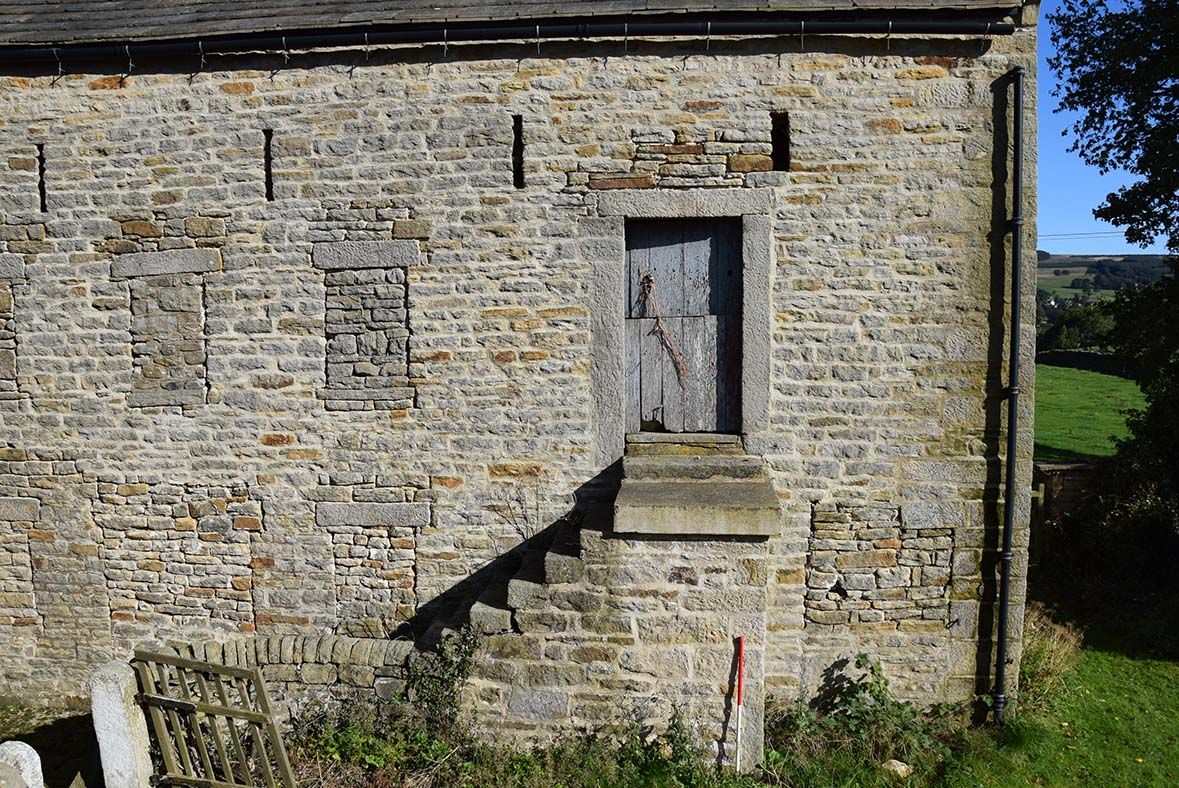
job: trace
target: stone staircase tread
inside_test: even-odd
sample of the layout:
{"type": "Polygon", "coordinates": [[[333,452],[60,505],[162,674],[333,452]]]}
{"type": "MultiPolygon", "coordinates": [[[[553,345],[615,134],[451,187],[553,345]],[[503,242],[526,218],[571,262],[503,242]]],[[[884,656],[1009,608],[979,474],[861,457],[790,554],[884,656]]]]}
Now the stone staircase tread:
{"type": "Polygon", "coordinates": [[[673,507],[687,506],[732,509],[749,509],[778,508],[778,501],[771,484],[765,481],[716,481],[710,482],[686,481],[647,481],[627,480],[621,487],[616,503],[616,508],[623,506],[644,508],[673,507]]]}

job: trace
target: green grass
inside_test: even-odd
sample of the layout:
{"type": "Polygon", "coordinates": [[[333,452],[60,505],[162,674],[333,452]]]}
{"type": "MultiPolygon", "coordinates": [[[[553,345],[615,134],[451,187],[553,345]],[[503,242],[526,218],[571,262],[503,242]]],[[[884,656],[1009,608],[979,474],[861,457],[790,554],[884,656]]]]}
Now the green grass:
{"type": "Polygon", "coordinates": [[[1036,371],[1035,458],[1041,461],[1061,461],[1093,459],[1111,456],[1115,450],[1114,439],[1127,436],[1124,411],[1142,407],[1144,399],[1136,383],[1124,378],[1088,371],[1040,364],[1036,371]]]}
{"type": "Polygon", "coordinates": [[[1003,732],[972,731],[962,752],[950,762],[942,784],[950,788],[973,786],[1004,788],[1019,786],[1087,786],[1166,787],[1179,785],[1179,663],[1156,659],[1137,658],[1113,651],[1087,649],[1083,649],[1080,664],[1067,678],[1068,687],[1051,710],[1032,716],[1015,715],[1003,732]]]}

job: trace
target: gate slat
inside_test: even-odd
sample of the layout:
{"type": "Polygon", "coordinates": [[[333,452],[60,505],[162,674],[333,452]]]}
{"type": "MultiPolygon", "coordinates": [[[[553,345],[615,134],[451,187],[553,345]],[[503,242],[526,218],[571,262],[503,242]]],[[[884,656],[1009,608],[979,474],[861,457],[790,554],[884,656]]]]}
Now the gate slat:
{"type": "MultiPolygon", "coordinates": [[[[179,714],[173,709],[165,709],[164,713],[176,742],[181,766],[181,774],[191,776],[197,776],[194,771],[186,735],[179,714]]],[[[163,663],[155,663],[157,677],[156,690],[158,694],[169,695],[170,682],[167,670],[168,666],[163,663]]]]}
{"type": "MultiPolygon", "coordinates": [[[[208,747],[201,726],[201,716],[199,710],[195,709],[187,715],[187,719],[191,728],[194,743],[204,776],[211,779],[215,778],[216,773],[213,767],[208,747]]],[[[177,666],[174,669],[181,697],[185,700],[192,701],[192,697],[188,683],[188,677],[184,668],[177,666]]]]}
{"type": "MultiPolygon", "coordinates": [[[[292,778],[292,772],[284,745],[276,725],[272,723],[266,727],[271,740],[272,752],[277,763],[284,784],[289,788],[296,788],[292,778]]],[[[257,701],[261,711],[269,717],[272,713],[268,694],[260,670],[255,668],[256,673],[255,684],[257,701]]]]}
{"type": "MultiPolygon", "coordinates": [[[[177,756],[173,748],[172,738],[168,734],[167,727],[163,711],[155,706],[148,706],[147,710],[154,729],[166,772],[171,773],[177,773],[177,756]]],[[[155,691],[155,685],[150,666],[144,662],[136,661],[134,666],[140,678],[140,684],[144,691],[155,691]]]]}
{"type": "MultiPolygon", "coordinates": [[[[269,788],[277,788],[267,754],[265,740],[261,734],[258,723],[248,723],[247,729],[256,749],[255,761],[260,767],[265,785],[269,788]]],[[[252,711],[258,710],[253,705],[250,699],[248,685],[245,679],[241,677],[236,677],[234,682],[238,691],[242,705],[248,707],[252,711]]]]}
{"type": "MultiPolygon", "coordinates": [[[[244,746],[233,718],[226,718],[226,723],[230,733],[231,742],[237,756],[242,779],[246,784],[250,784],[250,771],[244,746]]],[[[217,673],[213,673],[214,684],[223,705],[230,706],[229,694],[222,680],[222,676],[217,673]]]]}
{"type": "MultiPolygon", "coordinates": [[[[221,765],[222,775],[228,778],[229,784],[237,785],[235,774],[221,735],[217,714],[208,714],[207,718],[212,734],[215,750],[221,765]]],[[[210,705],[210,694],[206,679],[201,671],[194,671],[194,677],[199,695],[205,704],[210,705]]]]}

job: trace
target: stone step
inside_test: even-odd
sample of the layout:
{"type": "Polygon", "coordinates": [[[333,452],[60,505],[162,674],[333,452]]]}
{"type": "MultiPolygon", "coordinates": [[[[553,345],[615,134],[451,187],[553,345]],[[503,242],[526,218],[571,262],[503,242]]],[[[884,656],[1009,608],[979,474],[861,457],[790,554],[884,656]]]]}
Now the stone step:
{"type": "Polygon", "coordinates": [[[627,456],[624,461],[624,476],[629,480],[703,481],[725,479],[750,480],[767,478],[765,463],[762,457],[742,455],[711,455],[692,457],[665,455],[661,456],[627,456]]]}
{"type": "Polygon", "coordinates": [[[743,455],[744,451],[741,437],[736,435],[705,433],[634,433],[626,436],[626,456],[667,456],[743,455]]]}
{"type": "Polygon", "coordinates": [[[615,531],[621,533],[729,537],[753,537],[774,535],[780,532],[780,511],[775,491],[768,479],[753,480],[687,481],[652,481],[624,480],[615,503],[615,531]]]}
{"type": "Polygon", "coordinates": [[[506,600],[508,608],[514,610],[543,602],[545,595],[545,556],[548,552],[547,546],[531,549],[526,553],[518,571],[508,584],[506,600]]]}
{"type": "Polygon", "coordinates": [[[512,631],[512,613],[507,604],[507,590],[510,577],[500,575],[486,586],[472,605],[468,613],[468,623],[476,632],[486,635],[512,631]]]}

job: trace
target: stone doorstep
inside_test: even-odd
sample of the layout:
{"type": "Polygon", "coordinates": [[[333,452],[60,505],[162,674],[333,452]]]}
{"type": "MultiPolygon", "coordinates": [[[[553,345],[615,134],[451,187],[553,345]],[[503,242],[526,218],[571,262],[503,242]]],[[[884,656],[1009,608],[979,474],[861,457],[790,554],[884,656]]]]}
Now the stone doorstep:
{"type": "Polygon", "coordinates": [[[739,537],[763,537],[780,533],[780,512],[777,497],[771,482],[767,478],[753,481],[652,481],[624,480],[615,503],[614,531],[618,533],[694,536],[739,537]]]}
{"type": "Polygon", "coordinates": [[[767,478],[764,459],[755,456],[722,454],[720,455],[682,456],[675,455],[629,456],[624,459],[623,471],[625,479],[642,480],[653,480],[704,481],[717,479],[752,480],[767,478]]]}
{"type": "Polygon", "coordinates": [[[626,456],[660,456],[665,455],[692,456],[722,454],[727,455],[744,455],[742,436],[725,434],[703,433],[651,433],[645,432],[626,435],[626,456]]]}

